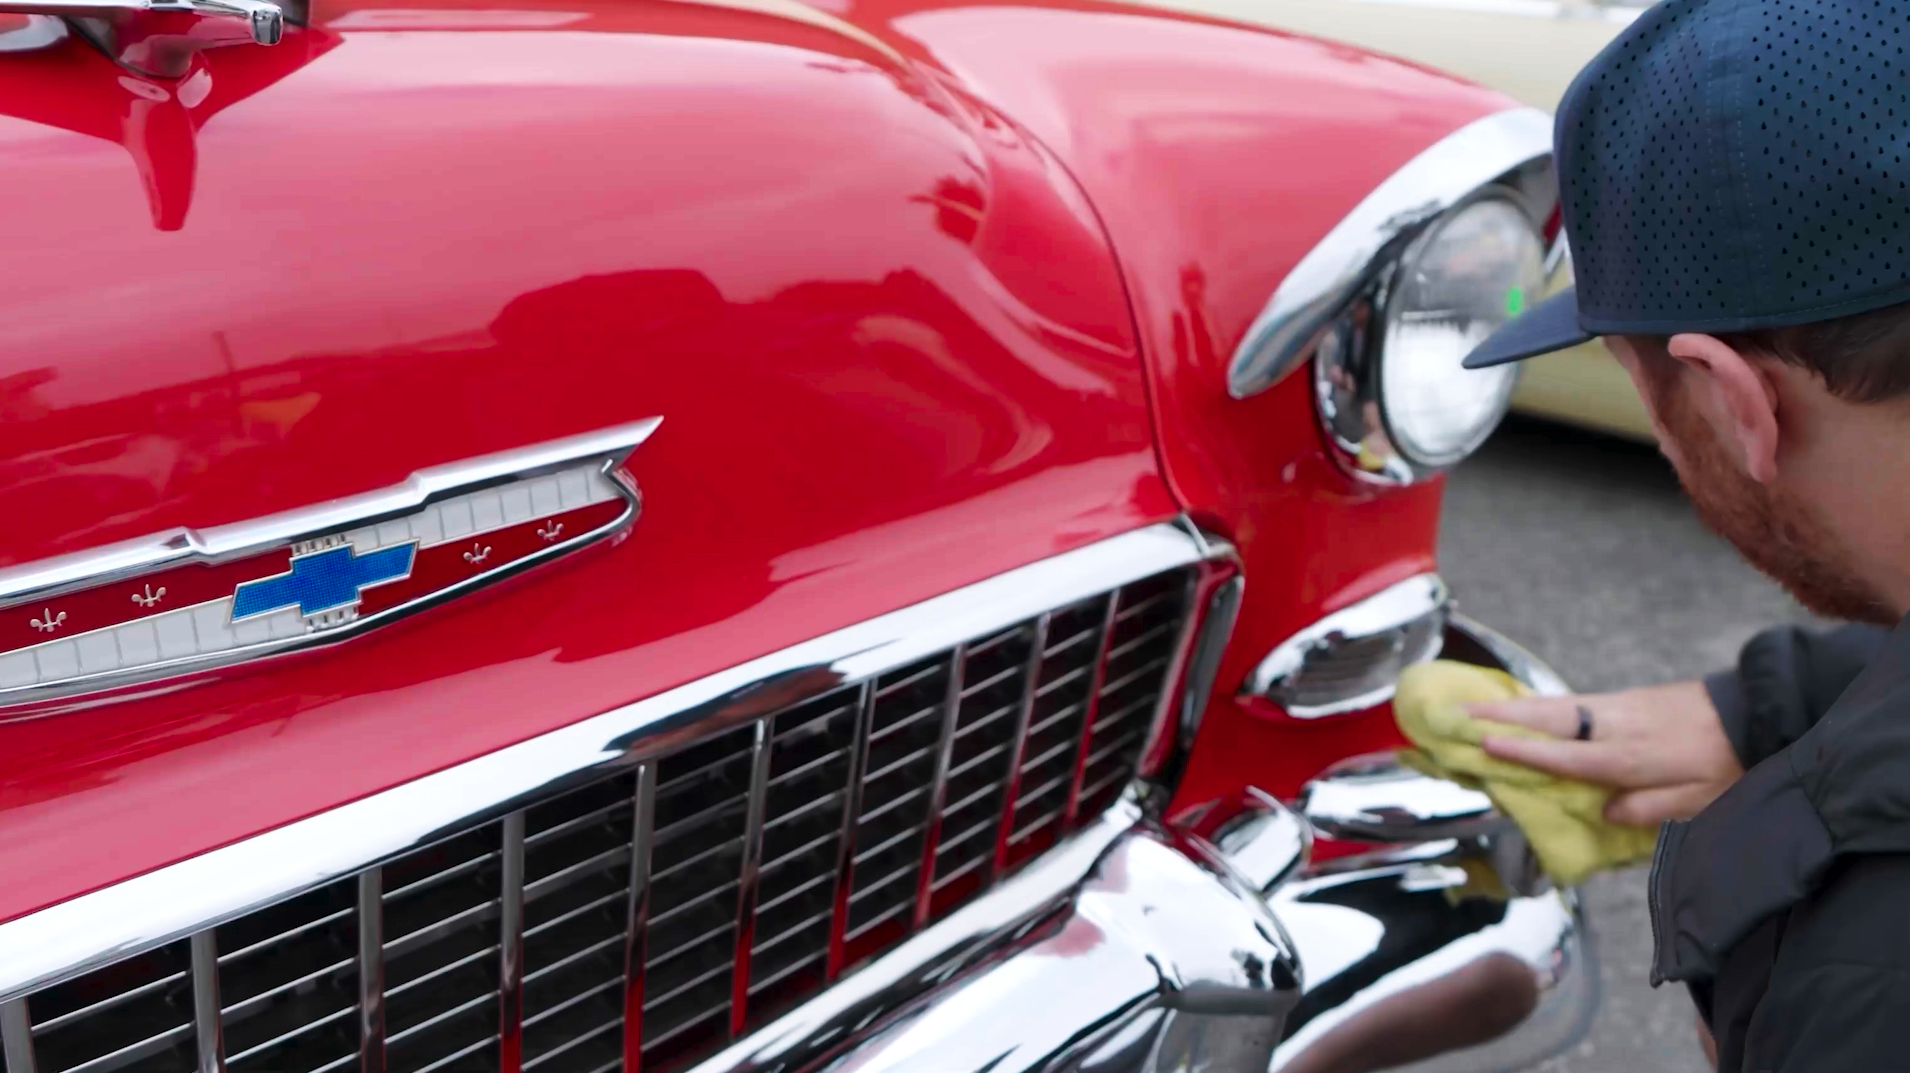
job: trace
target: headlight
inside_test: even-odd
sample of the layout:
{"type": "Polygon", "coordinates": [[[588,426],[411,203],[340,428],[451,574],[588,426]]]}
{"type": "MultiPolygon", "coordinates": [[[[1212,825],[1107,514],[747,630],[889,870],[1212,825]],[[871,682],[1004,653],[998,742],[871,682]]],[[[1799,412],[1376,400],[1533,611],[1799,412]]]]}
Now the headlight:
{"type": "Polygon", "coordinates": [[[1325,429],[1356,475],[1387,483],[1407,483],[1451,466],[1478,448],[1504,415],[1517,373],[1515,364],[1484,371],[1464,370],[1460,363],[1473,346],[1521,311],[1542,286],[1544,249],[1537,227],[1509,192],[1490,189],[1434,220],[1403,251],[1390,271],[1374,278],[1370,291],[1326,331],[1315,357],[1316,396],[1325,429]]]}
{"type": "Polygon", "coordinates": [[[1524,212],[1506,200],[1490,196],[1464,206],[1425,235],[1402,263],[1387,303],[1386,322],[1379,358],[1379,410],[1392,445],[1411,463],[1428,469],[1453,465],[1481,445],[1505,412],[1516,377],[1516,364],[1469,372],[1461,368],[1462,359],[1494,330],[1520,312],[1528,298],[1540,293],[1544,252],[1540,239],[1524,212]]]}
{"type": "Polygon", "coordinates": [[[1452,465],[1482,443],[1506,409],[1516,372],[1463,370],[1459,364],[1469,348],[1539,295],[1543,267],[1542,223],[1556,214],[1557,188],[1551,159],[1552,119],[1536,109],[1515,108],[1476,119],[1421,151],[1374,188],[1294,265],[1242,336],[1227,367],[1227,391],[1234,399],[1249,400],[1311,363],[1318,414],[1339,461],[1364,481],[1409,484],[1452,465]]]}

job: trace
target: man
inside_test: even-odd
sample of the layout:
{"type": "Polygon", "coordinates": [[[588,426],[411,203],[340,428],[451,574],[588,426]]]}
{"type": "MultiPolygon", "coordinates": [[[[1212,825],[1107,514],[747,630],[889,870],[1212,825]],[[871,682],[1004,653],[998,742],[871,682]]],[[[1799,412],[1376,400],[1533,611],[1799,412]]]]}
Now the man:
{"type": "Polygon", "coordinates": [[[1735,674],[1644,691],[1482,707],[1480,715],[1548,730],[1556,741],[1489,741],[1497,756],[1615,786],[1610,818],[1631,824],[1671,820],[1662,831],[1651,885],[1656,981],[1688,982],[1724,1073],[1873,1073],[1910,1069],[1910,623],[1910,428],[1910,51],[1910,11],[1892,0],[1667,0],[1648,10],[1591,63],[1567,91],[1554,128],[1565,221],[1578,285],[1507,325],[1466,359],[1470,367],[1499,364],[1602,336],[1641,394],[1667,454],[1704,521],[1819,614],[1897,627],[1888,635],[1855,627],[1821,636],[1785,630],[1754,640],[1735,674]]]}

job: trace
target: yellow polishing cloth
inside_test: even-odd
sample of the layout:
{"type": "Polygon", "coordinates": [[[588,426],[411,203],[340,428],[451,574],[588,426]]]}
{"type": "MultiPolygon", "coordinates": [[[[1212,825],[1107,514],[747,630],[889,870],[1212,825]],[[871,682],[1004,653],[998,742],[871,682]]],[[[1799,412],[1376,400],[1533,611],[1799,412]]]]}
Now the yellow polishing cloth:
{"type": "Polygon", "coordinates": [[[1542,737],[1536,730],[1475,721],[1465,713],[1464,704],[1526,696],[1526,689],[1504,672],[1451,661],[1435,661],[1409,667],[1400,675],[1394,706],[1397,725],[1417,749],[1401,751],[1401,761],[1417,770],[1485,793],[1525,834],[1546,874],[1561,886],[1577,885],[1594,872],[1619,867],[1652,855],[1656,830],[1608,823],[1602,815],[1610,790],[1587,783],[1555,776],[1487,756],[1479,744],[1486,735],[1542,737]]]}

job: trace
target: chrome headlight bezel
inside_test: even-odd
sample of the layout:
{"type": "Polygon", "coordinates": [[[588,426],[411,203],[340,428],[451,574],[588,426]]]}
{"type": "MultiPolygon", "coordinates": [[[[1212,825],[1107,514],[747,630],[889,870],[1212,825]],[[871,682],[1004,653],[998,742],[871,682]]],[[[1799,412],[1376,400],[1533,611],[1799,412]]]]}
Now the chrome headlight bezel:
{"type": "Polygon", "coordinates": [[[1469,426],[1457,444],[1442,451],[1428,451],[1399,414],[1397,392],[1388,392],[1389,372],[1396,363],[1419,358],[1401,351],[1391,335],[1400,311],[1402,280],[1446,229],[1468,212],[1485,205],[1504,205],[1525,219],[1532,229],[1534,272],[1525,289],[1535,295],[1543,284],[1541,225],[1532,220],[1522,192],[1497,183],[1488,185],[1424,225],[1400,255],[1377,273],[1371,285],[1323,332],[1313,359],[1314,392],[1320,425],[1344,470],[1362,481],[1385,484],[1410,484],[1444,472],[1475,451],[1496,427],[1507,410],[1519,367],[1453,373],[1477,380],[1477,387],[1496,396],[1486,399],[1482,416],[1469,426]]]}
{"type": "Polygon", "coordinates": [[[1523,108],[1490,115],[1461,128],[1419,154],[1376,188],[1294,267],[1241,341],[1228,370],[1228,390],[1233,397],[1245,399],[1262,392],[1311,359],[1317,414],[1337,461],[1359,481],[1387,485],[1411,484],[1444,471],[1484,440],[1498,414],[1461,451],[1442,458],[1417,457],[1396,447],[1379,396],[1380,349],[1399,271],[1443,224],[1484,197],[1502,198],[1521,210],[1541,241],[1558,199],[1551,153],[1551,119],[1544,112],[1523,108]]]}

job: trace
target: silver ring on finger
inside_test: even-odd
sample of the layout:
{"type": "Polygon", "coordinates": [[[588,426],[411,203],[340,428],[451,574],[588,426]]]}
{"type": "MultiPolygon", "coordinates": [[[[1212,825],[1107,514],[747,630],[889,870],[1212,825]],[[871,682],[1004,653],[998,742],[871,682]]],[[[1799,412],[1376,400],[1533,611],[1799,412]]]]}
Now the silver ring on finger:
{"type": "Polygon", "coordinates": [[[1573,739],[1580,741],[1591,741],[1593,734],[1593,715],[1588,706],[1581,704],[1576,707],[1577,721],[1577,728],[1573,739]]]}

